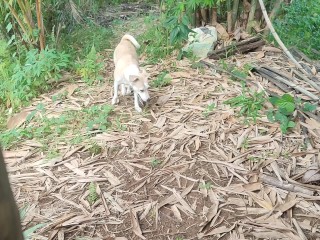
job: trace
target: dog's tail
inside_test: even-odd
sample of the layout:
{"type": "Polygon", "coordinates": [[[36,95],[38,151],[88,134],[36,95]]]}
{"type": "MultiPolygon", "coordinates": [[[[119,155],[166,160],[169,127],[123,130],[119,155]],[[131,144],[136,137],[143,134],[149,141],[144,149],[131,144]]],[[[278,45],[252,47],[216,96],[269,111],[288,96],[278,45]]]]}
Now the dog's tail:
{"type": "Polygon", "coordinates": [[[140,48],[140,46],[136,39],[132,36],[128,34],[125,34],[122,38],[122,40],[129,40],[136,48],[140,48]]]}

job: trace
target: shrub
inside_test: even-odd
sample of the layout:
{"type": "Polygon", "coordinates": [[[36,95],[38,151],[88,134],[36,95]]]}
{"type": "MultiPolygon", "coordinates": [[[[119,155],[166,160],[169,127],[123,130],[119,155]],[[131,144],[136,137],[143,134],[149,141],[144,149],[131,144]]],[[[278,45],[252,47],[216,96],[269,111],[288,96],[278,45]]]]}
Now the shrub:
{"type": "Polygon", "coordinates": [[[274,21],[274,25],[276,30],[283,41],[289,46],[295,46],[308,55],[313,58],[320,59],[320,55],[313,53],[311,49],[314,49],[320,51],[320,32],[319,28],[320,24],[320,6],[319,1],[301,0],[295,0],[288,6],[283,6],[284,13],[281,17],[274,21]]]}
{"type": "Polygon", "coordinates": [[[4,103],[8,106],[17,107],[23,105],[42,92],[50,88],[50,84],[48,84],[48,80],[56,80],[60,76],[59,74],[61,70],[67,68],[69,61],[68,55],[62,52],[58,52],[54,49],[49,49],[47,48],[39,53],[37,49],[32,49],[24,54],[26,56],[21,56],[20,59],[11,55],[3,46],[3,42],[0,42],[0,56],[1,60],[0,65],[0,75],[2,79],[0,86],[1,96],[0,94],[1,103],[4,103]]]}

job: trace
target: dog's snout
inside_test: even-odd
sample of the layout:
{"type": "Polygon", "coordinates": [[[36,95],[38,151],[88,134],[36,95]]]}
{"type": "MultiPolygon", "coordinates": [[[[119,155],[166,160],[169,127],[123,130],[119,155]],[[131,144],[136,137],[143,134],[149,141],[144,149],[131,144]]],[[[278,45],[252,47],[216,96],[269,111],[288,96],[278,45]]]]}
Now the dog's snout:
{"type": "Polygon", "coordinates": [[[150,98],[149,94],[147,90],[142,91],[144,92],[140,92],[140,94],[139,94],[142,100],[145,102],[150,98]]]}

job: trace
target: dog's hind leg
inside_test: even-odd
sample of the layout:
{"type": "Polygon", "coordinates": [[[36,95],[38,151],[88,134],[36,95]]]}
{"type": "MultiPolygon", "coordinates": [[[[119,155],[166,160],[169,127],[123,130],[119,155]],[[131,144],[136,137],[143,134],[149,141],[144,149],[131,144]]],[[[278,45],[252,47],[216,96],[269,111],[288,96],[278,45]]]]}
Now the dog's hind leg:
{"type": "Polygon", "coordinates": [[[118,103],[119,103],[118,92],[118,90],[119,84],[117,80],[115,80],[114,83],[114,95],[112,99],[112,104],[114,105],[118,103]]]}
{"type": "Polygon", "coordinates": [[[130,85],[128,85],[126,89],[126,94],[129,95],[132,93],[132,89],[130,85]]]}

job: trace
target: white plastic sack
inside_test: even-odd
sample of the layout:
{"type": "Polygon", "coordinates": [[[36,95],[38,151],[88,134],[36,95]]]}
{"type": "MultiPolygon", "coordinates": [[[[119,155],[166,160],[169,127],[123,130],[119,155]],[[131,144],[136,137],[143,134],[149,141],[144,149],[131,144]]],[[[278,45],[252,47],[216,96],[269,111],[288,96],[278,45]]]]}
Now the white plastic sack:
{"type": "Polygon", "coordinates": [[[196,28],[192,29],[195,33],[191,32],[189,33],[188,38],[188,42],[186,46],[181,50],[185,51],[190,52],[190,51],[196,56],[200,58],[206,58],[208,53],[216,43],[217,41],[217,31],[215,27],[207,26],[205,27],[196,28]]]}

